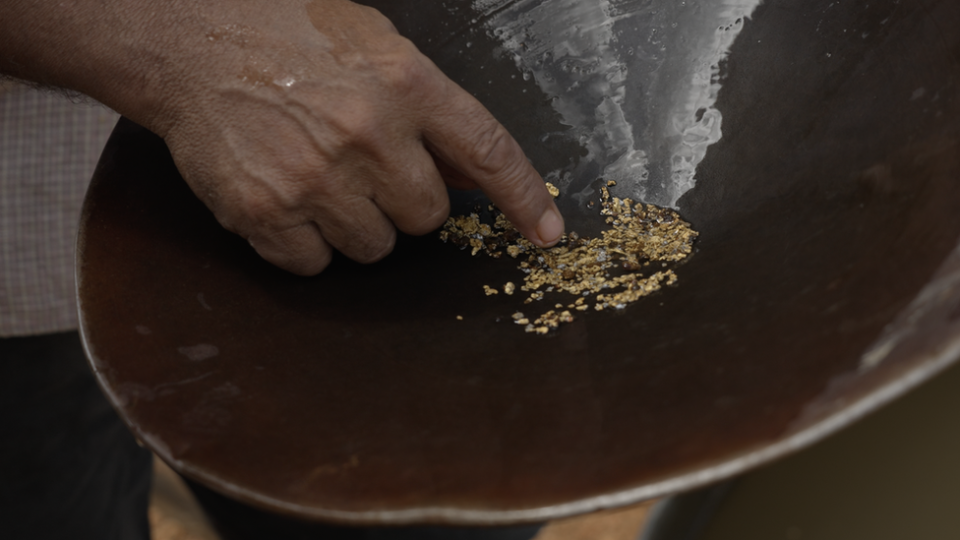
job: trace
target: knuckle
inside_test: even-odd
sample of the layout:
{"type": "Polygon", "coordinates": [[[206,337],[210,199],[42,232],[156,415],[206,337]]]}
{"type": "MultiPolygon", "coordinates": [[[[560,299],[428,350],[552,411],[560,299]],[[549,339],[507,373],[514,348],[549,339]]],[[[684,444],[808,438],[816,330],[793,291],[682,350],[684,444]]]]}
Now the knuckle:
{"type": "Polygon", "coordinates": [[[513,138],[501,124],[495,122],[491,125],[487,125],[473,138],[476,142],[471,151],[469,158],[473,164],[483,176],[493,181],[507,177],[514,173],[525,160],[513,138]]]}
{"type": "Polygon", "coordinates": [[[214,213],[218,221],[222,227],[241,236],[248,237],[255,231],[263,229],[263,227],[272,220],[265,214],[269,213],[265,206],[256,204],[252,208],[247,204],[232,202],[220,203],[214,213]]]}
{"type": "Polygon", "coordinates": [[[318,167],[312,175],[303,177],[300,183],[297,198],[290,206],[291,212],[301,208],[308,212],[312,211],[322,205],[337,204],[348,202],[350,198],[350,191],[342,171],[338,171],[335,167],[318,167]]]}
{"type": "Polygon", "coordinates": [[[440,227],[445,221],[449,214],[449,201],[444,192],[440,197],[434,191],[421,197],[421,201],[418,205],[416,213],[409,218],[404,220],[399,227],[403,232],[413,235],[422,235],[430,233],[440,227]]]}
{"type": "Polygon", "coordinates": [[[242,214],[242,219],[258,229],[271,229],[277,226],[278,222],[282,221],[284,215],[289,209],[282,199],[262,193],[243,191],[236,196],[236,211],[242,214]]]}
{"type": "Polygon", "coordinates": [[[382,67],[382,76],[387,87],[395,96],[400,97],[408,96],[414,92],[423,90],[428,82],[429,78],[428,70],[420,54],[415,49],[411,50],[411,47],[398,47],[397,51],[389,55],[382,67]]]}
{"type": "Polygon", "coordinates": [[[393,251],[396,240],[396,235],[395,231],[391,229],[388,233],[371,238],[350,255],[355,261],[365,264],[373,263],[383,259],[393,251]]]}
{"type": "Polygon", "coordinates": [[[305,276],[316,275],[329,265],[332,258],[332,251],[322,238],[311,224],[303,224],[283,231],[260,231],[250,236],[248,240],[252,247],[265,259],[273,264],[296,274],[305,276]]]}
{"type": "MultiPolygon", "coordinates": [[[[277,183],[259,185],[236,190],[223,200],[216,217],[224,227],[243,236],[254,234],[271,234],[286,230],[303,223],[304,203],[307,199],[304,186],[292,185],[283,185],[277,183]]],[[[327,189],[322,182],[315,182],[315,190],[322,191],[327,189]]]]}
{"type": "Polygon", "coordinates": [[[308,266],[302,269],[298,274],[307,277],[319,274],[328,267],[332,260],[332,252],[326,252],[320,257],[308,266]]]}
{"type": "Polygon", "coordinates": [[[312,276],[320,273],[327,268],[332,260],[332,251],[325,250],[318,253],[303,254],[288,261],[284,264],[280,266],[295,274],[303,276],[312,276]]]}
{"type": "Polygon", "coordinates": [[[383,137],[382,128],[383,119],[372,103],[362,100],[356,100],[347,107],[340,109],[330,120],[330,124],[339,134],[337,142],[338,149],[330,153],[334,155],[348,154],[353,150],[375,148],[381,146],[383,137]]]}
{"type": "Polygon", "coordinates": [[[449,208],[447,204],[440,208],[434,209],[432,212],[426,213],[421,221],[407,232],[414,235],[422,235],[427,234],[437,229],[444,224],[449,214],[449,208]]]}
{"type": "Polygon", "coordinates": [[[396,33],[397,29],[388,17],[384,16],[380,11],[374,8],[360,4],[354,4],[354,8],[361,12],[364,16],[374,24],[379,26],[383,32],[392,33],[396,33]]]}

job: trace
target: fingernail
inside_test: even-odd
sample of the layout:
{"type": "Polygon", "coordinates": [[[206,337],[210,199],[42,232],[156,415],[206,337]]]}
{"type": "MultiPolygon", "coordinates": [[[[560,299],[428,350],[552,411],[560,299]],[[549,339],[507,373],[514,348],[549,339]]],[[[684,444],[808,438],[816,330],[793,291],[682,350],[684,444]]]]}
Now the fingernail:
{"type": "Polygon", "coordinates": [[[541,216],[536,229],[537,235],[541,241],[543,247],[551,246],[557,243],[560,239],[564,231],[564,221],[556,207],[552,204],[541,216]]]}

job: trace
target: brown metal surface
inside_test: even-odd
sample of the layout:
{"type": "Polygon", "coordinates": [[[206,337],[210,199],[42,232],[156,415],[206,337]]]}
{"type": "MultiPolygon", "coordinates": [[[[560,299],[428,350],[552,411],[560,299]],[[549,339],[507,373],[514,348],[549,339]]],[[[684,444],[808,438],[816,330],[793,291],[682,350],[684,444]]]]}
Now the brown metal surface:
{"type": "MultiPolygon", "coordinates": [[[[872,3],[770,0],[759,6],[730,50],[716,107],[724,113],[723,136],[697,168],[697,186],[679,201],[681,212],[701,233],[695,256],[677,270],[681,282],[619,312],[590,312],[546,338],[527,335],[509,321],[517,297],[484,297],[481,287],[518,279],[512,262],[474,257],[432,237],[401,239],[393,256],[367,267],[339,258],[318,278],[297,278],[260,261],[243,240],[222,229],[182,182],[161,139],[123,120],[106,148],[88,196],[80,239],[79,281],[83,334],[99,379],[132,429],[171,466],[228,494],[277,511],[318,519],[360,523],[504,523],[542,519],[638,500],[713,481],[811,442],[909,387],[953,359],[960,298],[957,267],[941,267],[960,239],[960,5],[952,0],[872,3]],[[934,305],[915,298],[937,274],[934,305]],[[878,365],[864,368],[864,354],[878,365]]],[[[436,45],[423,21],[452,17],[453,34],[482,46],[483,35],[455,31],[470,19],[428,2],[411,14],[395,3],[380,7],[453,77],[477,94],[517,136],[542,171],[565,149],[537,147],[544,125],[526,119],[549,116],[549,103],[521,99],[521,84],[472,85],[463,62],[443,56],[456,42],[436,45]]]]}

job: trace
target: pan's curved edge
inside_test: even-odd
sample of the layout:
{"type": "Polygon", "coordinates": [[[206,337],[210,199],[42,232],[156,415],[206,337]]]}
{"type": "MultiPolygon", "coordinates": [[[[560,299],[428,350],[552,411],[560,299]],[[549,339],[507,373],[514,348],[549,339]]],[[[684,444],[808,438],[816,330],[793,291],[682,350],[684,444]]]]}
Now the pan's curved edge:
{"type": "Polygon", "coordinates": [[[111,389],[101,367],[103,363],[89,339],[84,306],[84,297],[81,293],[85,276],[83,270],[88,229],[93,205],[91,194],[102,184],[103,170],[108,168],[108,162],[112,159],[111,152],[116,148],[115,139],[126,138],[133,134],[154,136],[152,133],[125,117],[121,116],[114,127],[95,168],[81,207],[80,218],[76,240],[76,255],[74,268],[75,292],[78,320],[78,332],[87,362],[100,389],[120,418],[137,439],[138,444],[147,448],[178,472],[183,468],[181,463],[173,458],[153,441],[148,440],[127,415],[119,398],[111,389]]]}
{"type": "MultiPolygon", "coordinates": [[[[142,440],[165,461],[185,475],[210,486],[222,493],[255,505],[285,514],[347,524],[405,525],[419,523],[439,523],[453,525],[503,525],[543,521],[635,503],[709,485],[732,477],[812,445],[878,409],[928,380],[954,363],[960,356],[960,334],[956,334],[933,355],[891,383],[867,395],[843,409],[774,444],[706,468],[643,486],[556,505],[512,511],[486,510],[440,507],[425,507],[391,511],[361,512],[309,508],[258,494],[202,470],[174,460],[159,442],[148,434],[142,434],[142,440]]],[[[960,245],[954,253],[960,253],[960,245]]]]}
{"type": "MultiPolygon", "coordinates": [[[[797,429],[795,433],[769,445],[700,469],[637,487],[560,504],[519,510],[482,510],[446,507],[425,507],[383,511],[352,511],[310,508],[259,494],[227,481],[203,469],[194,467],[173,458],[168,448],[154,436],[141,430],[130,421],[117,397],[108,387],[104,372],[98,367],[103,364],[88,339],[82,294],[84,251],[91,207],[89,194],[100,182],[100,172],[111,157],[105,152],[98,165],[83,205],[77,240],[76,289],[81,342],[97,382],[118,414],[144,445],[175,470],[226,495],[261,508],[301,518],[355,525],[405,525],[423,523],[454,525],[505,525],[545,521],[639,502],[701,487],[724,480],[812,445],[906,393],[950,366],[960,357],[960,332],[939,337],[939,346],[894,380],[835,411],[797,429]]],[[[929,297],[928,291],[960,275],[960,244],[945,259],[934,279],[921,290],[903,313],[913,310],[917,302],[929,297]],[[952,261],[955,268],[949,272],[942,272],[952,261]]],[[[143,130],[122,117],[110,138],[128,135],[130,130],[143,130]]],[[[960,297],[960,291],[955,291],[952,301],[960,297]]],[[[875,345],[867,348],[868,355],[875,345]]]]}
{"type": "Polygon", "coordinates": [[[439,507],[425,507],[391,511],[359,512],[309,508],[258,494],[204,471],[170,459],[148,434],[143,437],[143,442],[156,451],[162,459],[184,475],[210,486],[221,493],[254,505],[289,515],[347,524],[406,525],[424,523],[436,523],[450,525],[505,525],[544,521],[631,504],[709,485],[732,477],[812,445],[881,407],[923,383],[955,362],[960,355],[960,334],[937,355],[899,379],[824,420],[777,443],[707,468],[639,487],[562,504],[521,510],[500,511],[439,507]]]}
{"type": "Polygon", "coordinates": [[[75,287],[75,293],[78,321],[78,330],[87,361],[101,390],[107,397],[110,403],[127,426],[133,429],[132,425],[123,413],[115,395],[111,393],[102,376],[97,355],[87,338],[86,318],[83,303],[84,298],[82,294],[84,274],[83,269],[85,258],[87,239],[87,235],[93,203],[90,194],[95,191],[101,182],[102,172],[106,167],[106,162],[109,158],[108,153],[114,145],[115,138],[119,138],[119,132],[129,130],[132,126],[137,129],[143,129],[121,116],[110,135],[95,168],[82,203],[77,234],[75,241],[74,279],[75,287]]]}
{"type": "MultiPolygon", "coordinates": [[[[960,332],[943,332],[933,340],[935,347],[910,368],[890,382],[850,403],[809,423],[796,424],[796,431],[783,439],[766,446],[700,469],[638,487],[590,497],[562,504],[519,510],[477,510],[443,507],[425,507],[391,511],[361,512],[310,508],[267,497],[221,479],[203,470],[171,460],[167,454],[161,457],[185,475],[212,486],[220,492],[258,506],[290,515],[348,524],[406,525],[420,523],[436,523],[452,525],[505,525],[544,521],[636,503],[702,487],[725,480],[813,445],[905,394],[949,367],[960,359],[960,332]]],[[[931,290],[943,293],[944,284],[960,282],[960,243],[946,258],[933,278],[902,311],[890,326],[895,327],[900,322],[908,326],[907,332],[898,334],[902,343],[916,334],[916,330],[922,326],[913,313],[919,312],[928,317],[934,316],[931,304],[948,305],[960,300],[960,290],[955,290],[953,295],[931,294],[931,290]]],[[[864,353],[865,358],[889,337],[891,332],[889,327],[864,353]]],[[[152,447],[161,446],[148,435],[143,440],[152,447]]]]}

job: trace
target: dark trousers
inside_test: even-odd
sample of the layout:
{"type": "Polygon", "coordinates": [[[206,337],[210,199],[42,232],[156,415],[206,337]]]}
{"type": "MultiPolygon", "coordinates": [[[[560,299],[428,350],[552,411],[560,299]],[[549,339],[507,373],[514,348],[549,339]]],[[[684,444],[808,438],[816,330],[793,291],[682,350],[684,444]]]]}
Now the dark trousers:
{"type": "MultiPolygon", "coordinates": [[[[102,395],[86,363],[78,335],[72,332],[34,337],[0,339],[0,538],[7,540],[147,540],[150,536],[146,516],[151,478],[151,453],[139,446],[102,395]]],[[[391,528],[339,527],[302,522],[250,508],[189,481],[192,490],[224,540],[529,540],[535,536],[540,526],[492,528],[401,527],[391,528]]]]}
{"type": "Polygon", "coordinates": [[[151,453],[139,446],[100,392],[88,368],[76,332],[37,337],[0,339],[0,500],[0,537],[11,539],[139,540],[150,538],[146,513],[151,479],[151,453]]]}

